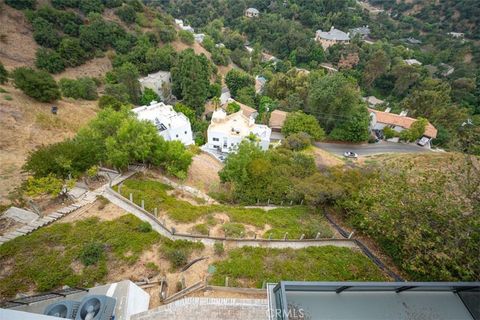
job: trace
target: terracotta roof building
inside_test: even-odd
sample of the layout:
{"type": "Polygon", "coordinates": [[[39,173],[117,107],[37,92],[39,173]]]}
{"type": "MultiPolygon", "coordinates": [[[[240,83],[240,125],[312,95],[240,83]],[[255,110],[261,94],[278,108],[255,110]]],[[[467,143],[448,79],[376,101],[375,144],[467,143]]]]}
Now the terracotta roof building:
{"type": "MultiPolygon", "coordinates": [[[[394,129],[395,131],[400,132],[411,127],[411,126],[417,119],[400,115],[373,109],[368,109],[370,113],[372,118],[371,125],[372,129],[382,130],[383,128],[388,126],[394,129]]],[[[437,129],[430,123],[428,123],[425,129],[424,137],[425,136],[432,139],[437,137],[437,129]]]]}

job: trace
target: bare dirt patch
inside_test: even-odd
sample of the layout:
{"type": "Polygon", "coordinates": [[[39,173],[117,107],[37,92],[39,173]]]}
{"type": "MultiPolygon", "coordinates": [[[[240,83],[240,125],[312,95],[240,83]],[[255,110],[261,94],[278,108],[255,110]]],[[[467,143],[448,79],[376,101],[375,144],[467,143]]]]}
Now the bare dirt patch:
{"type": "Polygon", "coordinates": [[[68,222],[72,222],[89,218],[93,217],[97,217],[101,220],[111,221],[116,219],[126,214],[126,212],[122,209],[113,204],[109,203],[107,204],[101,209],[103,205],[98,199],[92,206],[86,210],[81,210],[75,211],[68,215],[57,221],[64,223],[68,222]]]}
{"type": "Polygon", "coordinates": [[[204,153],[195,156],[189,169],[187,178],[185,184],[196,188],[206,193],[219,185],[220,181],[218,173],[223,167],[222,163],[208,155],[204,153]]]}
{"type": "Polygon", "coordinates": [[[77,67],[73,68],[68,68],[64,71],[58,74],[54,75],[54,77],[57,81],[63,78],[70,78],[72,79],[80,77],[91,77],[102,78],[106,73],[112,69],[112,65],[110,60],[106,57],[102,57],[100,58],[96,58],[92,59],[77,67]]]}
{"type": "Polygon", "coordinates": [[[313,147],[309,150],[314,158],[316,163],[317,167],[331,167],[341,165],[345,164],[344,163],[344,161],[332,154],[324,150],[317,147],[313,147]]]}
{"type": "Polygon", "coordinates": [[[22,66],[34,66],[35,54],[38,46],[33,39],[31,28],[22,11],[16,10],[6,5],[2,5],[0,12],[0,35],[4,39],[4,42],[0,42],[0,60],[8,70],[22,66]]]}

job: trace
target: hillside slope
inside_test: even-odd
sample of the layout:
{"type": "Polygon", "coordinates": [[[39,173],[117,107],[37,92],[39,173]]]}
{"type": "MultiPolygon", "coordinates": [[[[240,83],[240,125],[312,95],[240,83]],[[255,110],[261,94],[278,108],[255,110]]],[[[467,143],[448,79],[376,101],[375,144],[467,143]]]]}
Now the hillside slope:
{"type": "MultiPolygon", "coordinates": [[[[79,128],[93,118],[98,110],[96,101],[65,99],[52,103],[59,107],[59,113],[56,117],[50,114],[51,104],[38,102],[30,98],[15,88],[10,84],[0,86],[5,92],[0,93],[0,164],[0,204],[9,203],[8,194],[21,184],[22,180],[27,176],[20,171],[28,153],[43,144],[51,144],[73,136],[79,128]]],[[[24,13],[5,4],[0,0],[0,61],[8,71],[24,66],[35,67],[35,54],[39,46],[33,38],[33,30],[24,13]]],[[[57,81],[63,78],[92,77],[101,78],[112,69],[112,64],[109,58],[110,54],[106,53],[103,57],[96,57],[77,67],[69,68],[53,76],[57,81]]],[[[171,43],[175,51],[179,52],[192,47],[196,54],[205,54],[209,60],[212,55],[197,42],[189,46],[178,39],[171,43]]],[[[139,30],[136,24],[128,26],[119,19],[112,9],[104,9],[103,18],[109,21],[113,21],[119,24],[130,32],[135,32],[139,30]]],[[[229,66],[221,66],[217,69],[223,77],[233,67],[231,63],[229,66]]],[[[142,32],[151,31],[147,28],[139,28],[142,32]]],[[[48,1],[39,1],[40,5],[48,3],[48,1]]]]}
{"type": "Polygon", "coordinates": [[[479,39],[480,25],[480,2],[476,0],[444,0],[440,1],[422,0],[369,0],[370,3],[377,6],[383,6],[384,8],[392,11],[392,16],[397,16],[397,14],[415,17],[430,25],[435,26],[447,32],[453,31],[458,32],[464,32],[470,38],[479,39]]]}
{"type": "Polygon", "coordinates": [[[68,137],[72,137],[79,128],[95,116],[98,109],[96,101],[79,101],[62,99],[54,104],[59,108],[58,116],[50,115],[50,108],[52,104],[38,102],[28,97],[19,90],[10,85],[2,85],[0,88],[4,89],[7,93],[0,93],[0,164],[0,203],[7,203],[7,194],[20,184],[25,175],[21,173],[21,168],[29,152],[42,144],[48,144],[58,142],[68,137]]]}

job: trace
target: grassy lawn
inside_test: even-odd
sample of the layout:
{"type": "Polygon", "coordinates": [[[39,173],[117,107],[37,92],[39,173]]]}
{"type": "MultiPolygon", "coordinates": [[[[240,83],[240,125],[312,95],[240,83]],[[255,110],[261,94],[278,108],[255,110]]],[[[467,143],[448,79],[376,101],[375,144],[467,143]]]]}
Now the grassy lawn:
{"type": "Polygon", "coordinates": [[[72,223],[56,223],[52,225],[38,230],[26,236],[19,237],[0,246],[0,298],[12,297],[19,292],[24,292],[32,289],[36,291],[48,291],[63,285],[89,287],[101,282],[107,276],[109,263],[114,262],[116,266],[124,264],[131,265],[138,261],[141,254],[146,250],[150,249],[153,244],[160,244],[161,253],[171,262],[173,268],[181,267],[193,251],[203,249],[203,244],[184,241],[172,241],[162,237],[156,232],[151,230],[151,226],[132,215],[125,215],[115,220],[109,221],[101,221],[97,218],[91,218],[72,223]]]}
{"type": "Polygon", "coordinates": [[[216,271],[210,280],[210,284],[225,286],[225,278],[229,276],[229,285],[239,287],[261,287],[263,282],[276,282],[281,280],[314,281],[383,281],[388,280],[376,265],[361,253],[350,249],[330,246],[323,247],[313,247],[302,249],[280,249],[245,247],[230,251],[226,259],[215,263],[216,271]]]}
{"type": "Polygon", "coordinates": [[[177,222],[182,223],[194,222],[203,217],[207,217],[212,214],[217,213],[224,213],[228,215],[231,223],[238,223],[252,225],[259,228],[264,228],[266,224],[270,225],[272,229],[265,233],[263,237],[267,238],[271,235],[273,239],[278,238],[283,238],[285,232],[288,232],[290,238],[298,238],[304,233],[306,238],[314,238],[318,232],[323,238],[330,238],[333,234],[330,227],[321,214],[303,206],[299,206],[288,208],[280,208],[268,211],[252,208],[235,207],[222,205],[194,205],[186,201],[180,200],[166,193],[172,188],[158,181],[139,179],[130,179],[124,182],[121,192],[124,197],[128,198],[130,193],[132,193],[134,202],[140,205],[142,198],[145,202],[145,209],[151,212],[156,208],[166,211],[169,217],[177,222]]]}

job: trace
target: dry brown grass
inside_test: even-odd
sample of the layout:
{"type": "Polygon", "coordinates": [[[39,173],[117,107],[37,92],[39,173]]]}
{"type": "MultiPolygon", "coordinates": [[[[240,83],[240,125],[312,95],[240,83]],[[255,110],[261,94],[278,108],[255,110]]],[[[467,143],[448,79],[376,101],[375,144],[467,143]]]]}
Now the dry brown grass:
{"type": "Polygon", "coordinates": [[[1,85],[13,99],[9,101],[2,98],[4,94],[0,94],[0,164],[0,203],[5,203],[7,194],[22,182],[25,176],[21,172],[21,168],[28,153],[43,144],[49,144],[61,141],[74,135],[77,130],[95,116],[97,110],[96,101],[68,100],[61,100],[55,103],[59,109],[58,116],[50,115],[50,108],[52,104],[38,102],[30,98],[10,85],[1,85]]]}
{"type": "Polygon", "coordinates": [[[8,70],[22,66],[34,66],[35,53],[38,46],[32,38],[32,31],[23,13],[8,6],[3,4],[2,8],[0,11],[0,34],[2,37],[2,42],[0,42],[0,60],[8,70]]]}

